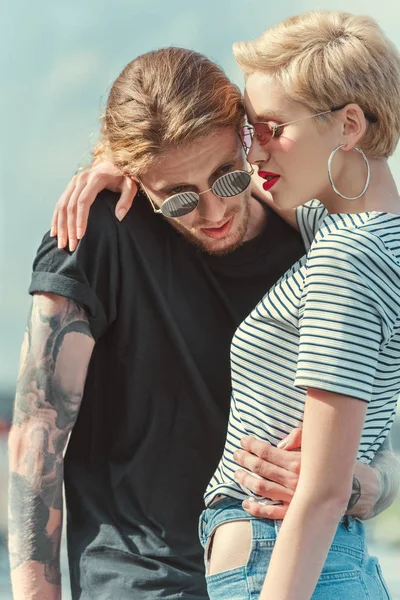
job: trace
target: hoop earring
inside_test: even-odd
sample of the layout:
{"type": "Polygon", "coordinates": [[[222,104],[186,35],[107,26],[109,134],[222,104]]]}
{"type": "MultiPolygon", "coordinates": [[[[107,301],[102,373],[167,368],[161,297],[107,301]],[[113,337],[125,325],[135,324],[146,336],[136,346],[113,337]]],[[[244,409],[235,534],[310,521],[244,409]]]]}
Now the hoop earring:
{"type": "Polygon", "coordinates": [[[342,144],[333,150],[328,160],[328,175],[330,183],[335,193],[341,197],[345,199],[350,201],[358,199],[365,193],[368,188],[370,181],[370,166],[367,158],[364,152],[358,147],[354,147],[353,150],[359,152],[363,158],[367,166],[367,178],[366,183],[361,193],[354,197],[348,197],[342,194],[336,187],[333,181],[331,170],[331,166],[333,158],[336,152],[345,146],[347,144],[342,144]]]}

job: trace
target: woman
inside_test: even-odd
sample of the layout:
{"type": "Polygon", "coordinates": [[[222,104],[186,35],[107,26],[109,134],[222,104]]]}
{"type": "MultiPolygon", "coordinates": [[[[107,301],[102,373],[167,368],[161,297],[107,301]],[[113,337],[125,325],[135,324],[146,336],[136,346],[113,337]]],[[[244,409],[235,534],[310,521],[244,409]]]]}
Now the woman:
{"type": "Polygon", "coordinates": [[[400,200],[387,163],[399,138],[400,62],[397,52],[371,19],[340,13],[317,12],[295,17],[270,30],[253,43],[235,45],[235,55],[246,76],[246,103],[253,141],[247,161],[256,166],[264,190],[271,193],[274,206],[287,214],[316,197],[319,201],[297,211],[303,234],[311,243],[308,254],[290,269],[240,326],[231,346],[233,393],[227,442],[221,462],[205,494],[207,508],[201,517],[200,536],[206,552],[207,579],[210,598],[265,598],[272,599],[389,598],[376,561],[366,555],[363,525],[344,517],[356,457],[369,464],[390,429],[400,388],[399,285],[400,200]],[[284,522],[250,519],[241,502],[248,502],[248,491],[234,478],[233,455],[243,435],[255,435],[276,445],[297,426],[303,423],[303,452],[299,483],[284,522]]]}
{"type": "Polygon", "coordinates": [[[234,45],[235,56],[246,77],[246,107],[254,138],[248,157],[279,210],[290,210],[316,197],[323,204],[309,206],[307,222],[312,241],[307,255],[297,262],[270,291],[237,330],[231,346],[232,387],[231,410],[225,452],[204,497],[208,506],[201,519],[201,537],[206,550],[210,598],[256,598],[277,600],[331,598],[388,598],[375,561],[365,556],[362,525],[343,519],[355,458],[369,463],[391,426],[400,389],[400,199],[387,162],[396,147],[400,130],[400,60],[397,52],[372,19],[341,13],[316,12],[294,17],[265,32],[258,40],[234,45]],[[233,454],[242,435],[255,435],[276,444],[302,421],[303,425],[303,453],[298,487],[283,523],[253,520],[251,528],[241,504],[247,492],[234,477],[233,454]],[[345,565],[336,550],[339,545],[349,549],[345,565]]]}

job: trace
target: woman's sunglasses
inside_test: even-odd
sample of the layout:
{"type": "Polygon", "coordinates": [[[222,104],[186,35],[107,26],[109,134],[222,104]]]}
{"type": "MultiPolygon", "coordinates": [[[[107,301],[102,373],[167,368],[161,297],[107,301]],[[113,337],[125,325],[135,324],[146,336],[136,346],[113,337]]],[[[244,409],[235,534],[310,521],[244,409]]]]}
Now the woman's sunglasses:
{"type": "MultiPolygon", "coordinates": [[[[282,133],[284,127],[291,124],[304,120],[313,118],[343,109],[348,104],[345,104],[316,114],[310,115],[278,125],[272,125],[267,122],[258,122],[253,124],[252,126],[248,125],[245,126],[242,133],[242,142],[248,153],[253,139],[256,139],[259,145],[263,146],[269,143],[272,138],[279,137],[282,133]]],[[[364,112],[366,119],[372,123],[377,123],[377,118],[373,115],[365,110],[364,112]]]]}
{"type": "Polygon", "coordinates": [[[211,191],[217,196],[221,198],[230,198],[238,195],[244,192],[249,186],[251,182],[251,176],[254,171],[253,168],[250,172],[243,170],[238,170],[227,173],[216,179],[211,188],[199,193],[189,191],[175,194],[169,197],[163,202],[159,208],[155,204],[141,182],[140,183],[152,206],[155,213],[160,213],[169,218],[178,218],[186,215],[195,210],[199,203],[201,195],[211,191]]]}

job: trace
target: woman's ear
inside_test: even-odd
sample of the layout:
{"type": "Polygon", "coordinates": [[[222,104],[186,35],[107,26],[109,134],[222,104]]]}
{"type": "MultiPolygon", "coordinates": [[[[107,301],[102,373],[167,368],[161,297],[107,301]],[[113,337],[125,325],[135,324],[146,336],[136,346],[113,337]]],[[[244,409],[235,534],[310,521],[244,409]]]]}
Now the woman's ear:
{"type": "Polygon", "coordinates": [[[342,132],[343,139],[342,143],[346,145],[343,148],[344,151],[352,150],[358,143],[365,133],[367,126],[366,119],[363,111],[358,104],[353,103],[345,106],[341,111],[341,118],[343,127],[342,132]]]}

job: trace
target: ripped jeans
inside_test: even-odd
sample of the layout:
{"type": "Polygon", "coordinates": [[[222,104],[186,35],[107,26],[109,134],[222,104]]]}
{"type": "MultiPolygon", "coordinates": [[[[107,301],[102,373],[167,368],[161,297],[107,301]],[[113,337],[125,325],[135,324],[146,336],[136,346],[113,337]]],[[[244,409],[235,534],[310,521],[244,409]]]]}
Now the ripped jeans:
{"type": "MultiPolygon", "coordinates": [[[[241,501],[229,498],[224,498],[202,512],[199,527],[200,542],[205,550],[206,582],[210,600],[258,600],[260,595],[277,535],[282,522],[252,517],[241,507],[241,501]],[[211,552],[213,536],[217,528],[224,523],[243,520],[251,522],[251,545],[246,563],[241,566],[209,575],[209,560],[211,552]]],[[[383,578],[377,558],[368,555],[365,545],[365,532],[363,523],[357,519],[345,516],[340,522],[321,574],[311,600],[392,600],[383,578]]]]}

